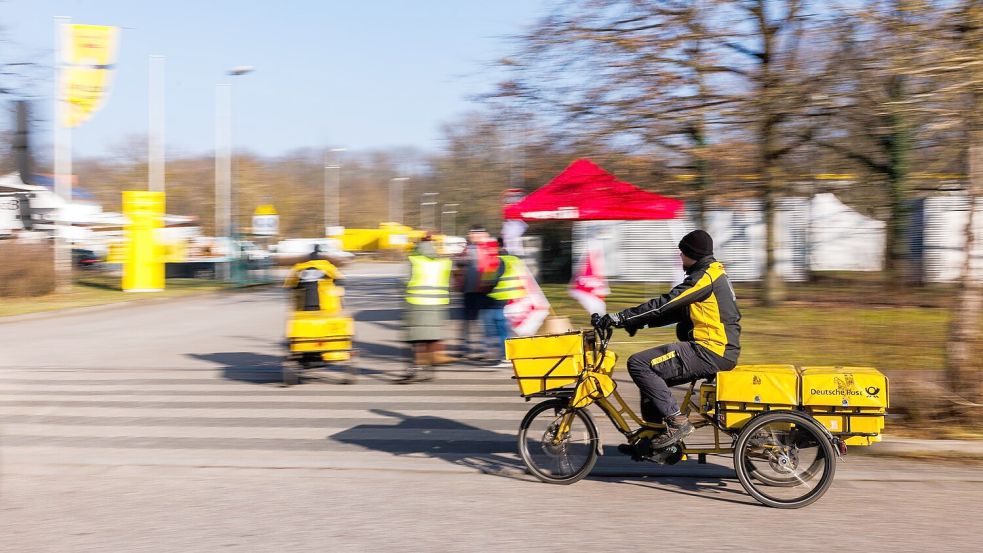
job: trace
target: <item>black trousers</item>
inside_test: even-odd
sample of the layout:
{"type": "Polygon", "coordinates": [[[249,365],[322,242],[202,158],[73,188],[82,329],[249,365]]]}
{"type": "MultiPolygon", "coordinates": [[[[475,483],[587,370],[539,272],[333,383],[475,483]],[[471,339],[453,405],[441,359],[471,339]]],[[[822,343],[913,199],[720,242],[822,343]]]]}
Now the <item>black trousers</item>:
{"type": "MultiPolygon", "coordinates": [[[[486,302],[486,295],[483,293],[463,293],[463,316],[461,328],[461,346],[464,353],[477,353],[481,348],[480,341],[476,343],[472,341],[473,327],[477,327],[480,323],[478,322],[480,312],[486,302]]],[[[479,326],[477,330],[480,334],[481,330],[479,326]]]]}
{"type": "Polygon", "coordinates": [[[665,417],[677,414],[680,410],[677,402],[668,387],[690,382],[695,378],[707,378],[722,370],[728,370],[733,367],[733,363],[718,357],[693,342],[677,342],[641,351],[629,357],[627,364],[628,371],[632,379],[641,391],[641,415],[644,420],[652,422],[661,422],[665,417]]]}

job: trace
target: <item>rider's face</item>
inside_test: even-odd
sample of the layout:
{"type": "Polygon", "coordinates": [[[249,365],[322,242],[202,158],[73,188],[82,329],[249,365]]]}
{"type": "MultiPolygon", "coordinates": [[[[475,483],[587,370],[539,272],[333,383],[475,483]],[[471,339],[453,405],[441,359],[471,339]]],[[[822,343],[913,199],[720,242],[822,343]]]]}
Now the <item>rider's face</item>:
{"type": "Polygon", "coordinates": [[[682,261],[683,269],[688,269],[698,261],[692,259],[687,256],[680,250],[680,257],[682,261]]]}

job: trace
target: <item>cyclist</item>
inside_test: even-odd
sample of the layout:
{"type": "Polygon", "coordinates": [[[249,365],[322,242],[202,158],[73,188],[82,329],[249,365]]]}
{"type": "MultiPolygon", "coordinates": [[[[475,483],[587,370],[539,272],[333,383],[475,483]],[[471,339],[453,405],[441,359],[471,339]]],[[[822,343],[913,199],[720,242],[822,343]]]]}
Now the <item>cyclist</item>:
{"type": "Polygon", "coordinates": [[[719,371],[733,369],[739,357],[740,316],[735,294],[722,264],[714,259],[712,237],[701,229],[686,234],[679,243],[680,255],[686,275],[684,280],[666,294],[613,315],[605,315],[598,319],[598,329],[623,328],[633,337],[639,329],[676,324],[676,335],[680,341],[639,352],[629,357],[627,364],[629,374],[640,390],[642,416],[647,421],[665,420],[667,430],[652,442],[653,449],[661,449],[680,441],[694,431],[694,427],[680,409],[668,388],[698,378],[708,378],[719,371]]]}

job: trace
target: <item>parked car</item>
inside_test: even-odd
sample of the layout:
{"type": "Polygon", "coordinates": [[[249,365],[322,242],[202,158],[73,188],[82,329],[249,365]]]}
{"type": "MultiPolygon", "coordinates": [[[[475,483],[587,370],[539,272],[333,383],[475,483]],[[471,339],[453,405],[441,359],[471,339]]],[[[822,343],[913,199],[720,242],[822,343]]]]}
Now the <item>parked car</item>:
{"type": "Polygon", "coordinates": [[[78,248],[72,248],[72,255],[73,265],[80,268],[88,268],[98,264],[102,261],[101,257],[97,255],[94,251],[88,249],[78,248]]]}

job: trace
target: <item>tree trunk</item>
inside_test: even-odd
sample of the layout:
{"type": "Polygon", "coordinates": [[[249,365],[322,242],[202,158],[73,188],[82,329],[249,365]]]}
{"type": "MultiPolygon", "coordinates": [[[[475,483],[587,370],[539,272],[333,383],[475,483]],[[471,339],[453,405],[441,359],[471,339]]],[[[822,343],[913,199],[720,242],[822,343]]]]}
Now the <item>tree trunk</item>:
{"type": "MultiPolygon", "coordinates": [[[[947,389],[956,396],[968,402],[980,402],[983,398],[980,383],[980,367],[975,351],[980,335],[979,322],[983,309],[983,289],[979,276],[972,271],[972,253],[976,244],[976,237],[973,231],[978,196],[983,188],[983,131],[977,131],[970,134],[971,140],[969,151],[969,202],[970,208],[966,230],[965,259],[963,265],[959,293],[953,314],[947,350],[947,359],[945,373],[947,389]]],[[[954,407],[957,412],[961,410],[958,404],[954,407]]]]}
{"type": "Polygon", "coordinates": [[[694,127],[691,136],[697,151],[696,155],[695,164],[696,176],[694,184],[698,195],[695,205],[697,227],[707,231],[708,221],[706,215],[706,198],[709,187],[710,179],[710,173],[709,164],[706,158],[706,153],[707,141],[705,136],[701,113],[698,125],[694,127]]]}
{"type": "MultiPolygon", "coordinates": [[[[958,414],[967,414],[967,403],[983,404],[983,390],[979,360],[975,353],[980,333],[979,325],[980,317],[983,312],[983,284],[972,270],[972,256],[976,243],[974,228],[977,199],[983,192],[983,72],[977,64],[968,73],[970,89],[966,114],[968,130],[968,197],[970,209],[966,231],[965,257],[961,278],[960,289],[953,315],[947,351],[945,376],[948,390],[963,401],[958,400],[953,410],[958,414]]],[[[983,6],[972,0],[963,5],[965,33],[962,37],[964,51],[978,53],[983,45],[983,6]]]]}
{"type": "Polygon", "coordinates": [[[766,229],[766,249],[765,272],[763,280],[762,301],[765,306],[775,306],[784,299],[784,283],[777,266],[778,256],[777,215],[777,206],[779,193],[778,186],[778,181],[774,173],[774,169],[767,166],[763,172],[764,184],[763,207],[766,229]]]}
{"type": "MultiPolygon", "coordinates": [[[[887,144],[889,164],[888,182],[889,214],[885,244],[885,277],[896,283],[905,279],[897,279],[907,260],[908,246],[905,234],[908,221],[908,207],[905,202],[909,155],[911,144],[909,127],[903,114],[896,111],[887,118],[891,131],[887,144]]],[[[889,84],[889,95],[892,101],[899,102],[905,100],[904,78],[896,75],[889,84]]]]}

